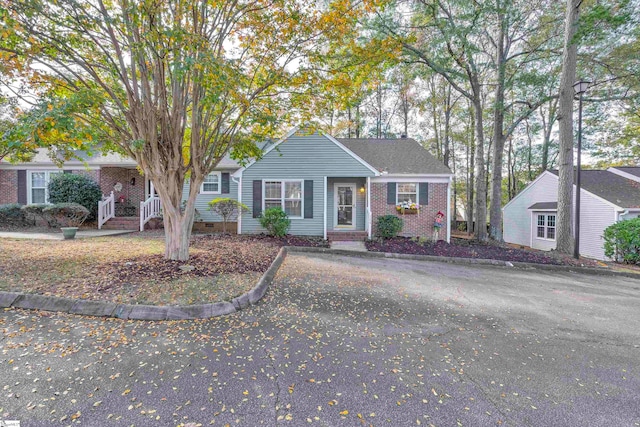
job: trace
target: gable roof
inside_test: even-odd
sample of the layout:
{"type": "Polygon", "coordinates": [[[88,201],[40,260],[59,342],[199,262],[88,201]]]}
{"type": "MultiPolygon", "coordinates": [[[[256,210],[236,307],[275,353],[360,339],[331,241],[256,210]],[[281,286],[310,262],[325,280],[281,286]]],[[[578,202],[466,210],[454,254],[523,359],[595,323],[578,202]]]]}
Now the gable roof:
{"type": "MultiPolygon", "coordinates": [[[[363,165],[377,176],[379,175],[379,171],[339,141],[331,136],[320,133],[318,133],[336,145],[355,160],[363,165]]],[[[285,141],[299,132],[303,132],[302,127],[298,126],[289,131],[283,138],[263,149],[263,156],[265,156],[271,151],[275,149],[285,141]]],[[[236,171],[233,175],[238,176],[245,170],[257,162],[255,158],[247,164],[236,171]]]]}
{"type": "MultiPolygon", "coordinates": [[[[622,208],[636,208],[640,207],[640,183],[606,170],[581,170],[581,188],[613,204],[622,208]]],[[[559,171],[551,169],[551,173],[557,176],[559,171]]]]}
{"type": "Polygon", "coordinates": [[[452,174],[451,170],[432,155],[421,145],[415,140],[411,138],[387,139],[362,138],[358,139],[350,138],[338,138],[337,140],[343,144],[350,150],[380,171],[385,171],[390,174],[452,174]]]}

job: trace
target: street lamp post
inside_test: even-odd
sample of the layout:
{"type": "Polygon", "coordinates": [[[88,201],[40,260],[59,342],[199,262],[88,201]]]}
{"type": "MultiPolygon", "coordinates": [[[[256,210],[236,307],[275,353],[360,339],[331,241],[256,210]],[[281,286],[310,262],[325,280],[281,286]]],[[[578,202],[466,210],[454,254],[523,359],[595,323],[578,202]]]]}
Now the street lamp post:
{"type": "Polygon", "coordinates": [[[574,219],[575,232],[574,258],[579,259],[580,227],[580,212],[581,200],[580,196],[581,188],[581,161],[582,139],[582,111],[583,95],[586,91],[591,81],[581,80],[573,84],[574,91],[579,97],[579,108],[578,131],[577,163],[576,179],[575,210],[575,221],[574,219]]]}

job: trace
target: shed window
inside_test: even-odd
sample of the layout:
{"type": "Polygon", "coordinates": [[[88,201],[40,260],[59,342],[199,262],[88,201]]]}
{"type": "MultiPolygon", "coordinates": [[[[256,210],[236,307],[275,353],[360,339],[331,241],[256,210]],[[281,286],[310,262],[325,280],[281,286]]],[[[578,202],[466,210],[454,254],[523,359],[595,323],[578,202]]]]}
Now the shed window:
{"type": "Polygon", "coordinates": [[[543,239],[555,240],[556,220],[556,214],[537,214],[537,237],[543,239]]]}

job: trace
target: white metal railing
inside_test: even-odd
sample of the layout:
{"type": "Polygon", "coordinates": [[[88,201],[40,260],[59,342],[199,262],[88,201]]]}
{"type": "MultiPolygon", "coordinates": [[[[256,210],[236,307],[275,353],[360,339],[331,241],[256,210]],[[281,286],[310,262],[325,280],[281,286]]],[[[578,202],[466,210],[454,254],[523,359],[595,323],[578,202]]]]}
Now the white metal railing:
{"type": "Polygon", "coordinates": [[[160,213],[161,209],[161,205],[160,198],[151,196],[146,200],[140,202],[140,231],[144,231],[144,225],[152,218],[158,217],[160,213]]]}
{"type": "Polygon", "coordinates": [[[113,190],[108,197],[103,195],[102,201],[98,201],[98,229],[101,229],[102,225],[115,216],[115,200],[113,190]]]}

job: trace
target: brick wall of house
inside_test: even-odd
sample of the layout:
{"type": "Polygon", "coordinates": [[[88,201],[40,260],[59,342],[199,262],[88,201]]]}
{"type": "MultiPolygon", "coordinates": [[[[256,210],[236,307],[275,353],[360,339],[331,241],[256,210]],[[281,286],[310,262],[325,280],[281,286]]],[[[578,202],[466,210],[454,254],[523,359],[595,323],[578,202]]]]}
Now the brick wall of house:
{"type": "Polygon", "coordinates": [[[17,184],[17,170],[0,170],[0,204],[18,203],[17,184]]]}
{"type": "MultiPolygon", "coordinates": [[[[403,229],[400,235],[407,237],[421,237],[433,238],[433,225],[438,211],[442,211],[446,216],[447,208],[447,183],[429,183],[429,200],[427,206],[420,200],[420,209],[418,214],[411,214],[403,215],[396,211],[395,205],[387,204],[387,183],[371,183],[371,207],[373,228],[372,230],[375,235],[375,227],[378,216],[390,214],[395,215],[403,219],[404,224],[403,229]]],[[[446,217],[443,226],[438,236],[439,240],[446,240],[447,235],[446,228],[446,217]]]]}
{"type": "Polygon", "coordinates": [[[136,216],[141,201],[145,201],[145,178],[139,173],[137,169],[132,169],[116,167],[103,167],[99,172],[98,179],[100,186],[104,195],[108,195],[113,191],[117,203],[122,195],[128,204],[136,207],[136,216]],[[122,190],[118,192],[113,188],[118,182],[122,184],[122,190]],[[132,178],[135,178],[135,185],[130,185],[132,178]]]}

